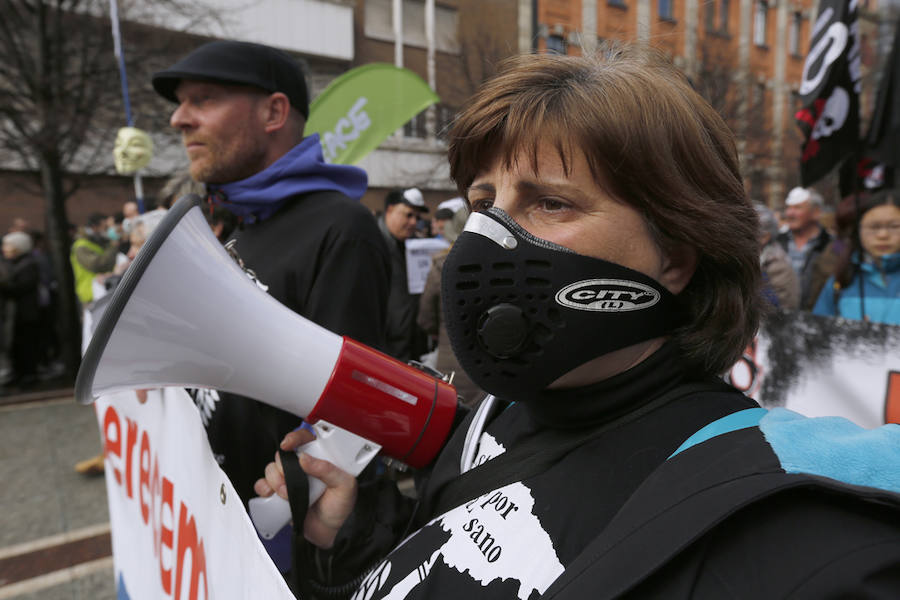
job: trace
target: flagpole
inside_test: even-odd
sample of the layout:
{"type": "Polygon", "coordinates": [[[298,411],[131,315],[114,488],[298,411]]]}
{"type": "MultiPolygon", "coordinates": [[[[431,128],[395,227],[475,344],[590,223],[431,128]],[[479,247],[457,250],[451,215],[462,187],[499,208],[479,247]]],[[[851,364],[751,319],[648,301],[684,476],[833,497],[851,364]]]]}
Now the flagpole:
{"type": "MultiPolygon", "coordinates": [[[[397,68],[403,68],[403,46],[404,42],[403,35],[403,8],[402,4],[403,0],[392,0],[392,22],[394,37],[394,63],[397,68]]],[[[393,139],[399,140],[403,138],[403,128],[402,126],[393,133],[393,139]]]]}
{"type": "MultiPolygon", "coordinates": [[[[114,52],[118,65],[127,125],[133,128],[133,122],[125,63],[121,40],[121,36],[117,3],[117,0],[110,0],[110,16],[114,46],[114,52]]],[[[143,190],[141,177],[139,173],[135,172],[133,178],[135,194],[139,213],[145,213],[145,208],[143,198],[143,190]]]]}
{"type": "MultiPolygon", "coordinates": [[[[428,85],[436,92],[435,40],[435,0],[425,0],[425,29],[426,37],[427,73],[428,85]]],[[[430,105],[426,110],[426,139],[430,142],[434,142],[435,136],[436,112],[435,105],[430,105]]]]}

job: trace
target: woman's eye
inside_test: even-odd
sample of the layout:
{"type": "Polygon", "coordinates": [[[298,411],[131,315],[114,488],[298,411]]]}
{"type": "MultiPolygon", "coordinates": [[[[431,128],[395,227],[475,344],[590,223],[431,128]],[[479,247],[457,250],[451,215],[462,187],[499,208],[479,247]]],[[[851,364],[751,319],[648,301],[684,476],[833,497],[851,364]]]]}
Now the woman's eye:
{"type": "Polygon", "coordinates": [[[560,200],[555,198],[542,198],[540,201],[540,207],[544,210],[553,212],[561,210],[566,208],[566,204],[560,200]]]}
{"type": "Polygon", "coordinates": [[[473,212],[481,212],[486,210],[490,208],[493,204],[493,199],[478,199],[470,201],[472,208],[473,212]]]}

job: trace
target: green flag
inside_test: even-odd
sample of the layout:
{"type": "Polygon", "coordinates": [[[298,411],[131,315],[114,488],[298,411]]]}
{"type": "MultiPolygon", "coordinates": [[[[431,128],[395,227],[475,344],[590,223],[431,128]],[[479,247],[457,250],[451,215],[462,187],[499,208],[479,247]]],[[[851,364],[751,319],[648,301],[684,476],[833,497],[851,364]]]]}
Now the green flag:
{"type": "Polygon", "coordinates": [[[305,134],[320,133],[324,157],[329,162],[339,164],[355,164],[375,148],[401,126],[430,105],[439,101],[439,97],[431,90],[427,83],[412,71],[384,63],[371,63],[350,70],[333,81],[315,100],[310,107],[310,115],[305,128],[305,134]]]}

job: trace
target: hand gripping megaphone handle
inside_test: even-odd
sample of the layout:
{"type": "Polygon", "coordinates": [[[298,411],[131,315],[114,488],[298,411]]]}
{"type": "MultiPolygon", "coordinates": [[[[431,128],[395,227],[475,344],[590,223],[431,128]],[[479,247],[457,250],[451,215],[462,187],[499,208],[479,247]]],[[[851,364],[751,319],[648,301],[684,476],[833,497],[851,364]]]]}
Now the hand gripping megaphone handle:
{"type": "MultiPolygon", "coordinates": [[[[326,460],[356,477],[381,450],[381,446],[362,437],[321,420],[312,425],[316,439],[295,449],[298,455],[304,452],[316,458],[326,460]]],[[[289,503],[277,494],[264,498],[254,498],[249,501],[249,513],[254,524],[261,537],[267,540],[273,537],[290,522],[291,512],[289,503]]],[[[325,484],[317,478],[309,477],[309,506],[318,500],[326,488],[325,484]]]]}

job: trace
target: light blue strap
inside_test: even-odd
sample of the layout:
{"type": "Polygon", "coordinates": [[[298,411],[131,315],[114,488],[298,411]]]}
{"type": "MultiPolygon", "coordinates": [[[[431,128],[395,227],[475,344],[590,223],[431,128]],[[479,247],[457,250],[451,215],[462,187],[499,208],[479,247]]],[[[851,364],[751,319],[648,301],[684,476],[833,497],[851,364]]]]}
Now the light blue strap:
{"type": "Polygon", "coordinates": [[[757,426],[762,418],[769,410],[762,408],[750,408],[730,414],[708,424],[689,437],[669,458],[671,458],[689,448],[717,436],[734,431],[757,426]]]}

